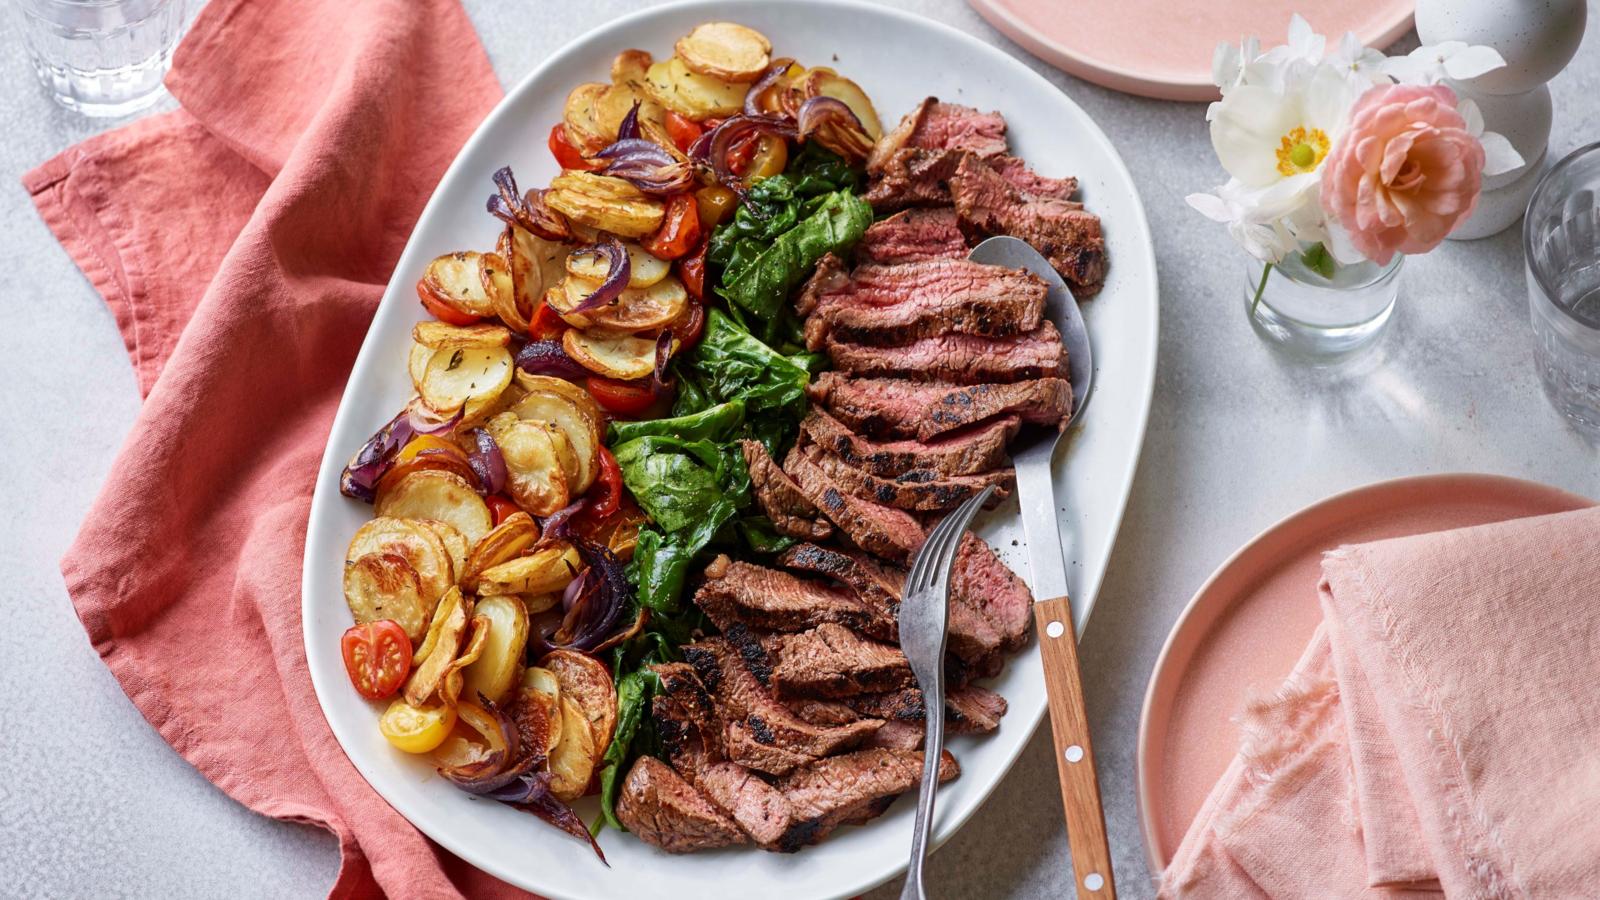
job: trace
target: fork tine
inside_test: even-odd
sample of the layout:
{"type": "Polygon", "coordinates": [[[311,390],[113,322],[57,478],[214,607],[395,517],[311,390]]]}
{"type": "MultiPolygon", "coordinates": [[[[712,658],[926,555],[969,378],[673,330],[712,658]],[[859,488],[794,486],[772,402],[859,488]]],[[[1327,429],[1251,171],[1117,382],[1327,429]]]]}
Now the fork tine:
{"type": "Polygon", "coordinates": [[[992,485],[966,501],[937,524],[917,556],[907,580],[906,594],[927,589],[941,582],[946,581],[963,536],[978,509],[993,492],[992,485]]]}

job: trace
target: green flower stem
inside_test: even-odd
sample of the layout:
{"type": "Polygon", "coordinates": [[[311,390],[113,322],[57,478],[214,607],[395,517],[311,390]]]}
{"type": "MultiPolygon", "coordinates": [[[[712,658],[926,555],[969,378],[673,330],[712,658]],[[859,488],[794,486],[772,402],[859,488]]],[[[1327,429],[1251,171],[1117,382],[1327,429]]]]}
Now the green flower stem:
{"type": "Polygon", "coordinates": [[[1269,275],[1275,266],[1271,263],[1266,263],[1264,268],[1250,307],[1250,316],[1253,318],[1262,299],[1269,275]]]}

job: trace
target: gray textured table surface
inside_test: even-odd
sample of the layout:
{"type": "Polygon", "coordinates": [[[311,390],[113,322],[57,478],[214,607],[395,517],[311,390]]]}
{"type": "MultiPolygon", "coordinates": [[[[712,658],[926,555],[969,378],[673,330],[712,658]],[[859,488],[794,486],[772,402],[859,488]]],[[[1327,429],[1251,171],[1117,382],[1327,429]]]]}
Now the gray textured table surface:
{"type": "MultiPolygon", "coordinates": [[[[1151,895],[1134,799],[1135,736],[1144,687],[1166,633],[1189,597],[1216,565],[1258,530],[1306,503],[1341,489],[1399,475],[1451,471],[1501,472],[1600,497],[1600,456],[1555,416],[1538,389],[1531,357],[1519,244],[1515,231],[1408,261],[1397,318],[1376,357],[1351,372],[1317,373],[1282,363],[1261,346],[1244,320],[1238,295],[1240,251],[1183,204],[1183,195],[1218,180],[1200,106],[1130,98],[1066,77],[1029,58],[957,0],[901,0],[903,5],[1005,48],[1050,78],[1098,120],[1133,170],[1154,230],[1162,287],[1161,357],[1152,419],[1128,513],[1084,645],[1083,659],[1119,885],[1127,898],[1151,895]]],[[[167,747],[131,705],[83,637],[56,568],[137,411],[136,384],[110,314],[40,221],[16,180],[25,170],[101,127],[58,110],[33,85],[14,33],[7,31],[0,60],[0,95],[3,270],[13,273],[9,326],[0,330],[0,379],[10,412],[0,434],[6,516],[0,522],[0,573],[8,586],[0,657],[7,697],[0,705],[0,852],[7,896],[309,897],[325,894],[337,867],[336,844],[320,830],[259,818],[224,796],[167,747]]],[[[940,898],[1066,896],[1072,886],[1046,728],[1032,742],[986,806],[930,863],[940,898]]],[[[614,1],[570,4],[467,0],[502,82],[512,82],[550,51],[635,4],[614,1]]],[[[1600,27],[1592,27],[1574,65],[1551,84],[1557,109],[1552,158],[1600,135],[1600,27]]]]}

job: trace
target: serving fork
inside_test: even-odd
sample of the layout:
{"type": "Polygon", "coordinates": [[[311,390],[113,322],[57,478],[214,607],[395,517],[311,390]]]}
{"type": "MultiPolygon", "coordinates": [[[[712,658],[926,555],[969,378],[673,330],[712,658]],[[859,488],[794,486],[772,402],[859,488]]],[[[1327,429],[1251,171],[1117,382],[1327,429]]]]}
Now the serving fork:
{"type": "Polygon", "coordinates": [[[944,663],[948,616],[949,579],[960,543],[974,515],[995,491],[991,484],[959,506],[935,526],[918,552],[906,580],[898,615],[899,643],[922,692],[925,713],[924,768],[920,784],[909,868],[900,900],[925,900],[923,874],[942,752],[944,723],[944,663]]]}

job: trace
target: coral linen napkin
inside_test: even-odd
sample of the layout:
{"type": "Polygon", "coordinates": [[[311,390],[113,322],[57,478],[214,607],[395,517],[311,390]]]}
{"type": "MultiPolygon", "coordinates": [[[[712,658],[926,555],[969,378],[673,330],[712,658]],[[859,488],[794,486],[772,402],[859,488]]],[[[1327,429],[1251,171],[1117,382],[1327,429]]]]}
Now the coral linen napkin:
{"type": "Polygon", "coordinates": [[[212,0],[178,49],[167,83],[183,108],[88,140],[31,172],[24,180],[46,222],[114,310],[146,396],[141,413],[61,570],[88,636],[136,705],[174,748],[233,798],[262,814],[316,824],[335,833],[343,850],[335,897],[431,897],[509,895],[512,890],[434,847],[370,789],[336,744],[314,697],[301,642],[299,578],[314,475],[351,365],[396,259],[437,179],[502,92],[472,26],[455,0],[212,0]]]}
{"type": "Polygon", "coordinates": [[[1325,620],[1292,674],[1274,695],[1252,702],[1244,714],[1244,746],[1203,806],[1163,878],[1162,897],[1330,898],[1439,895],[1480,898],[1586,898],[1600,895],[1600,589],[1600,507],[1574,512],[1341,548],[1324,556],[1320,600],[1325,620]]]}

